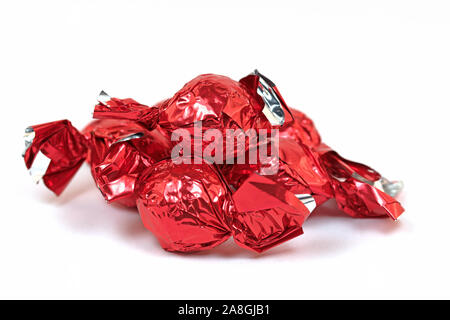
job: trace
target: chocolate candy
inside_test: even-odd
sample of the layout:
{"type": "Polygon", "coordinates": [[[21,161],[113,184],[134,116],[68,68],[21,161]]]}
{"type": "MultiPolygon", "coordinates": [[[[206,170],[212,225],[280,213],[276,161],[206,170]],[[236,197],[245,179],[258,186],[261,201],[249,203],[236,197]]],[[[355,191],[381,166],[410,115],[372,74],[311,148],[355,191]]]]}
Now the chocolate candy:
{"type": "Polygon", "coordinates": [[[163,248],[169,251],[186,252],[204,250],[217,246],[230,237],[231,231],[226,222],[226,217],[233,209],[233,203],[228,189],[214,165],[205,164],[174,164],[170,158],[159,162],[145,170],[137,182],[136,193],[138,197],[137,203],[140,215],[144,224],[157,238],[163,248]]]}
{"type": "Polygon", "coordinates": [[[396,220],[404,210],[395,197],[402,189],[402,182],[390,181],[368,166],[345,159],[321,141],[320,136],[311,119],[301,112],[289,108],[274,83],[256,71],[237,82],[225,76],[209,74],[199,76],[190,81],[170,98],[151,106],[144,105],[132,99],[113,98],[102,91],[94,111],[95,120],[79,133],[67,119],[30,127],[26,131],[25,163],[35,181],[43,180],[48,188],[59,195],[85,160],[89,163],[96,184],[107,201],[137,207],[143,223],[157,238],[164,249],[176,252],[189,252],[210,249],[220,244],[232,236],[239,246],[257,252],[262,252],[302,234],[304,221],[321,205],[332,198],[343,212],[355,218],[384,216],[396,220]]]}

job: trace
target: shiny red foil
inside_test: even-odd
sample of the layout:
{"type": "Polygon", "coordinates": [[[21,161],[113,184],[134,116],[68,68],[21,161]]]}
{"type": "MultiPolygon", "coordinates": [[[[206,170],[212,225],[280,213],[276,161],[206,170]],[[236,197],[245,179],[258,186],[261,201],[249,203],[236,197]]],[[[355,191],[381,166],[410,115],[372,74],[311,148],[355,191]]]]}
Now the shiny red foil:
{"type": "Polygon", "coordinates": [[[232,228],[235,240],[238,244],[258,252],[261,252],[301,234],[303,223],[312,212],[295,195],[309,195],[315,207],[320,205],[333,196],[333,191],[327,173],[320,163],[316,155],[307,147],[293,140],[282,138],[279,144],[279,168],[276,174],[262,176],[258,174],[261,164],[252,165],[244,164],[238,164],[222,166],[222,173],[227,181],[234,190],[233,198],[237,209],[232,218],[232,228]]]}
{"type": "Polygon", "coordinates": [[[72,125],[70,121],[66,120],[62,120],[29,127],[34,131],[34,138],[31,145],[27,149],[24,154],[24,158],[27,169],[31,168],[39,152],[40,152],[46,157],[51,160],[45,173],[42,178],[45,185],[57,195],[60,195],[86,158],[88,150],[85,138],[72,125]]]}
{"type": "Polygon", "coordinates": [[[144,170],[159,160],[170,157],[170,150],[171,144],[164,132],[158,128],[148,131],[141,128],[141,131],[128,136],[112,144],[104,156],[102,161],[93,167],[93,175],[98,187],[107,201],[112,202],[117,202],[130,207],[136,205],[136,196],[134,191],[136,179],[141,175],[144,170]]]}
{"type": "Polygon", "coordinates": [[[142,132],[145,129],[140,125],[132,121],[111,119],[104,119],[102,120],[95,120],[88,124],[82,131],[82,133],[87,140],[88,152],[87,160],[91,165],[93,169],[98,163],[102,162],[110,146],[118,140],[136,133],[142,132]]]}
{"type": "Polygon", "coordinates": [[[297,142],[305,145],[311,148],[318,147],[321,142],[321,138],[312,120],[303,113],[295,109],[291,109],[291,112],[294,118],[294,121],[284,126],[280,130],[280,138],[285,138],[293,140],[297,142]]]}
{"type": "MultiPolygon", "coordinates": [[[[167,157],[170,146],[167,135],[158,129],[149,132],[136,122],[125,120],[105,119],[92,121],[80,132],[67,120],[58,121],[30,127],[34,130],[35,136],[31,145],[25,152],[24,157],[27,166],[29,170],[36,156],[39,151],[51,160],[48,168],[42,179],[47,187],[58,195],[62,193],[81,165],[86,160],[90,165],[94,179],[107,200],[129,206],[135,206],[135,198],[133,194],[133,184],[126,183],[121,186],[107,190],[105,181],[109,178],[108,182],[113,184],[111,177],[101,175],[101,170],[95,168],[101,163],[104,167],[106,162],[111,160],[112,154],[117,148],[110,152],[110,148],[115,142],[137,133],[146,132],[145,140],[154,144],[150,149],[146,144],[145,153],[157,159],[167,157]]],[[[116,187],[120,183],[116,182],[116,187]]]]}
{"type": "MultiPolygon", "coordinates": [[[[302,234],[304,221],[324,202],[334,199],[342,212],[356,218],[381,216],[396,219],[405,211],[395,197],[401,188],[400,183],[390,181],[368,166],[345,159],[321,141],[321,137],[312,120],[300,111],[289,109],[276,86],[267,78],[256,71],[238,81],[222,76],[210,74],[201,75],[188,82],[170,98],[151,106],[144,105],[132,99],[111,98],[105,94],[95,107],[94,118],[101,119],[92,122],[80,132],[67,120],[57,121],[31,127],[26,132],[25,164],[36,179],[42,178],[46,186],[59,196],[85,160],[89,163],[96,184],[106,200],[128,206],[137,206],[142,222],[156,237],[165,250],[177,252],[189,252],[210,249],[220,244],[232,236],[239,246],[257,252],[262,252],[302,234]],[[238,153],[243,151],[248,161],[251,148],[269,147],[277,143],[279,160],[265,163],[259,157],[256,163],[211,163],[211,159],[197,163],[175,163],[171,158],[172,148],[178,141],[172,137],[180,129],[187,130],[195,148],[198,124],[202,135],[208,129],[215,129],[225,135],[227,129],[238,129],[241,134],[250,129],[267,129],[270,137],[254,146],[235,142],[233,150],[223,150],[223,160],[237,159],[238,153]],[[263,174],[263,170],[276,164],[278,170],[268,175],[263,174]],[[274,137],[275,129],[279,129],[279,142],[274,137]]],[[[203,140],[200,151],[204,151],[211,141],[203,140]]],[[[187,160],[199,159],[191,155],[184,155],[187,160]]]]}
{"type": "Polygon", "coordinates": [[[153,166],[145,170],[138,180],[136,190],[138,197],[137,203],[140,215],[144,224],[157,238],[163,248],[169,251],[186,252],[204,250],[217,246],[230,237],[231,232],[226,222],[226,217],[233,208],[231,195],[216,168],[208,164],[174,164],[170,158],[159,162],[153,166]]]}
{"type": "Polygon", "coordinates": [[[224,76],[205,74],[197,77],[187,83],[171,98],[151,107],[140,104],[130,98],[121,100],[114,98],[107,102],[97,104],[94,111],[94,118],[103,119],[125,119],[137,121],[148,127],[153,127],[156,121],[163,128],[170,131],[180,128],[188,128],[202,120],[202,127],[221,129],[225,127],[231,128],[236,126],[245,130],[252,128],[271,128],[266,118],[261,114],[262,104],[261,98],[255,98],[255,93],[251,92],[248,86],[224,76]]]}
{"type": "Polygon", "coordinates": [[[128,98],[126,99],[110,98],[109,101],[104,102],[100,102],[96,106],[94,112],[94,118],[101,119],[111,119],[130,120],[135,121],[141,124],[145,127],[152,128],[157,125],[158,113],[159,112],[158,107],[154,108],[150,108],[135,101],[135,100],[128,98]]]}
{"type": "MultiPolygon", "coordinates": [[[[163,101],[151,107],[144,106],[131,99],[124,99],[125,103],[117,103],[118,99],[112,98],[109,102],[97,104],[94,111],[94,118],[103,119],[127,119],[135,121],[150,129],[157,124],[171,136],[176,129],[184,129],[189,131],[192,139],[192,148],[195,148],[195,125],[201,124],[199,132],[203,135],[206,130],[213,129],[219,130],[225,138],[225,129],[272,129],[270,123],[262,113],[263,103],[256,93],[256,88],[250,88],[247,84],[235,81],[227,77],[211,74],[205,74],[197,77],[187,83],[171,98],[163,101]]],[[[236,142],[234,149],[230,151],[223,147],[224,153],[223,158],[229,158],[235,156],[239,147],[236,142]]],[[[211,143],[205,139],[202,145],[202,151],[211,143]]],[[[249,76],[257,80],[258,76],[249,76]]]]}
{"type": "MultiPolygon", "coordinates": [[[[275,174],[263,176],[266,178],[272,180],[285,189],[296,194],[310,194],[315,197],[317,202],[321,204],[333,196],[333,191],[326,168],[322,166],[319,155],[306,146],[291,139],[281,138],[279,141],[279,166],[278,170],[275,174]]],[[[254,165],[244,164],[239,164],[225,165],[221,166],[222,173],[230,185],[234,189],[239,189],[246,179],[256,172],[258,173],[262,165],[259,163],[254,165]]]]}
{"type": "Polygon", "coordinates": [[[324,144],[322,144],[319,149],[321,161],[329,173],[331,182],[334,190],[334,197],[340,209],[349,215],[356,218],[365,217],[388,216],[395,220],[405,211],[400,203],[386,193],[373,185],[382,178],[380,174],[368,166],[342,158],[339,154],[334,151],[324,144]]]}
{"type": "Polygon", "coordinates": [[[229,213],[228,217],[234,239],[238,245],[250,249],[259,253],[302,234],[303,232],[302,225],[310,213],[306,207],[296,198],[294,194],[281,186],[273,180],[253,172],[232,196],[236,206],[236,210],[229,213]]]}

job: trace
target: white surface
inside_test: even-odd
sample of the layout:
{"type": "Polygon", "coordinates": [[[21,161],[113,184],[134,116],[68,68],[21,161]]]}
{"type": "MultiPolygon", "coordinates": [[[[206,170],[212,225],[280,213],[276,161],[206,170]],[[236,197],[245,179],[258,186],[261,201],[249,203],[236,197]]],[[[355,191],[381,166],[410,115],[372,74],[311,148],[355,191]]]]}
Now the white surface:
{"type": "Polygon", "coordinates": [[[221,1],[182,1],[170,3],[162,1],[3,1],[0,5],[0,53],[1,129],[0,298],[372,298],[450,298],[449,259],[448,149],[450,94],[450,5],[448,1],[221,1]],[[230,242],[209,252],[190,255],[178,255],[164,252],[133,212],[107,205],[93,184],[88,168],[84,166],[61,197],[57,198],[42,186],[33,185],[21,159],[23,130],[29,125],[67,118],[80,128],[89,121],[97,93],[102,89],[117,97],[130,97],[151,104],[171,95],[190,79],[201,73],[219,73],[238,79],[256,67],[275,82],[290,105],[302,110],[315,120],[325,142],[350,159],[366,163],[392,179],[404,179],[406,189],[400,198],[407,211],[397,222],[382,219],[356,220],[337,214],[333,208],[320,209],[322,214],[307,221],[304,235],[261,255],[246,252],[230,242]]]}

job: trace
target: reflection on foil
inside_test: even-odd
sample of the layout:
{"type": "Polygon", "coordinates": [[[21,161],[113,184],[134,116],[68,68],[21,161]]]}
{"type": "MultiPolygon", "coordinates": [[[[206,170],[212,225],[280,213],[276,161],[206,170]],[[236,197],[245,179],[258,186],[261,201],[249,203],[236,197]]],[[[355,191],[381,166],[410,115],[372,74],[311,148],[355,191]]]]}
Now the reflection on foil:
{"type": "Polygon", "coordinates": [[[51,160],[50,158],[49,158],[40,151],[39,151],[36,156],[34,160],[32,165],[29,170],[29,174],[31,175],[32,179],[35,183],[37,183],[42,179],[46,172],[50,164],[51,160]]]}
{"type": "Polygon", "coordinates": [[[392,197],[396,197],[402,190],[404,186],[404,185],[402,181],[390,181],[387,179],[383,177],[378,180],[374,182],[366,179],[355,172],[352,172],[352,177],[360,181],[368,184],[387,194],[392,197]]]}
{"type": "Polygon", "coordinates": [[[142,138],[144,135],[144,133],[140,132],[136,133],[135,133],[120,139],[114,142],[114,143],[118,143],[127,141],[135,139],[142,138]]]}
{"type": "Polygon", "coordinates": [[[280,126],[284,124],[285,120],[285,115],[281,105],[281,103],[276,94],[272,88],[275,86],[272,81],[271,81],[256,70],[255,69],[255,74],[259,76],[259,84],[257,89],[257,93],[261,96],[265,104],[263,111],[264,114],[273,126],[280,126]]]}
{"type": "Polygon", "coordinates": [[[304,204],[309,211],[311,213],[316,207],[316,202],[314,198],[313,198],[311,194],[296,194],[295,196],[304,204]]]}
{"type": "Polygon", "coordinates": [[[33,128],[31,127],[29,127],[25,129],[24,139],[25,141],[25,149],[22,154],[22,157],[24,157],[27,150],[30,148],[35,137],[35,132],[33,128]]]}
{"type": "Polygon", "coordinates": [[[97,101],[102,104],[106,105],[106,104],[111,98],[106,92],[102,90],[99,94],[97,98],[97,101]]]}

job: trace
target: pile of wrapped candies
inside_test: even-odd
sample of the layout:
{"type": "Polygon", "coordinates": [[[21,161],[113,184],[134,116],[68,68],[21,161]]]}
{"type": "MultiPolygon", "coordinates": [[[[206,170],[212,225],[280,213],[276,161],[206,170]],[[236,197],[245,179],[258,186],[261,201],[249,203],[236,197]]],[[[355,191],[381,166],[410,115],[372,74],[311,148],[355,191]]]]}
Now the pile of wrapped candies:
{"type": "Polygon", "coordinates": [[[157,238],[164,249],[176,252],[190,252],[209,249],[219,245],[232,236],[239,246],[258,252],[262,252],[303,233],[302,225],[315,209],[330,199],[334,199],[342,212],[356,218],[385,216],[396,220],[405,209],[393,198],[403,189],[400,181],[390,181],[368,166],[347,160],[323,143],[312,121],[300,111],[289,109],[274,83],[257,71],[238,81],[214,74],[200,75],[189,82],[171,98],[150,107],[129,99],[112,98],[102,91],[94,111],[95,120],[79,132],[67,119],[28,127],[25,132],[26,149],[23,155],[26,166],[36,182],[43,180],[44,184],[57,195],[61,194],[85,160],[90,166],[93,178],[103,196],[108,202],[130,207],[137,206],[142,222],[157,238]],[[230,145],[227,133],[235,133],[230,145]],[[257,132],[256,139],[249,134],[257,132]],[[184,148],[180,148],[180,141],[184,142],[184,148]],[[204,139],[208,134],[214,138],[204,139]],[[269,148],[272,155],[266,155],[269,148]]]}

